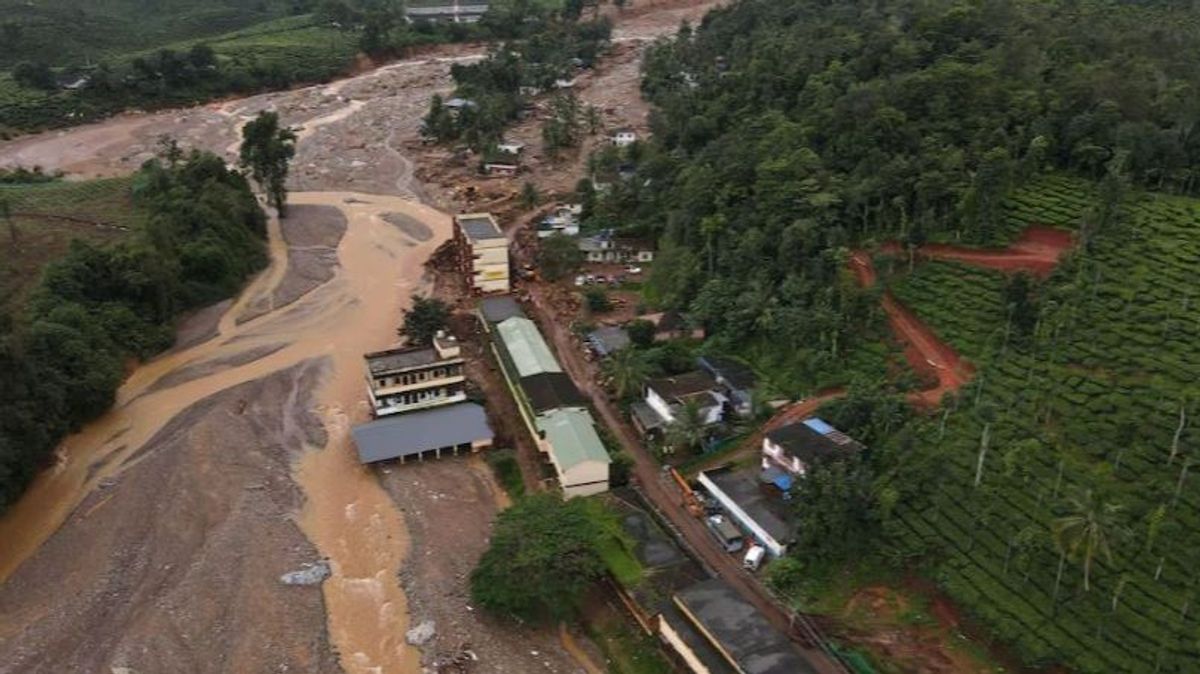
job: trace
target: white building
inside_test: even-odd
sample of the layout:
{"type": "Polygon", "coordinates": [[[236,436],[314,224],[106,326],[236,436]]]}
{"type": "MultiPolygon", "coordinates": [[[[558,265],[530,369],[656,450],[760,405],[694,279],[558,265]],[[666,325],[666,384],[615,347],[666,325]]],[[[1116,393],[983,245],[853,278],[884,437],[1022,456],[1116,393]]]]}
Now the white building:
{"type": "Polygon", "coordinates": [[[636,132],[628,128],[623,128],[615,131],[610,138],[612,145],[618,147],[626,147],[637,141],[637,136],[636,132]]]}
{"type": "Polygon", "coordinates": [[[470,288],[478,293],[508,292],[510,288],[510,269],[508,241],[493,217],[487,213],[455,215],[455,237],[458,247],[461,271],[468,277],[470,288]]]}

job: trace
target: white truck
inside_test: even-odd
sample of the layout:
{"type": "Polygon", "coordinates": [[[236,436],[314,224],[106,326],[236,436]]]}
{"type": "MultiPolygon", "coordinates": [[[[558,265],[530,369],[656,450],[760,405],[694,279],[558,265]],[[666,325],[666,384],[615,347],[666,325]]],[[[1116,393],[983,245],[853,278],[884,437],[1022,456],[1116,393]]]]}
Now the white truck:
{"type": "Polygon", "coordinates": [[[751,546],[743,558],[743,568],[752,571],[757,571],[765,557],[766,551],[764,547],[756,544],[751,546]]]}

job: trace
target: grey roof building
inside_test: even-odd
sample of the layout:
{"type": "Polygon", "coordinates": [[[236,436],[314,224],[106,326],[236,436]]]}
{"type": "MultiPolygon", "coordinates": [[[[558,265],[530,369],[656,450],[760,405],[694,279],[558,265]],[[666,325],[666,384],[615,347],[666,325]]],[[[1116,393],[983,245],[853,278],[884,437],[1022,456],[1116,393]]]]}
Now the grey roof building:
{"type": "Polygon", "coordinates": [[[432,452],[439,457],[442,452],[476,451],[491,446],[493,438],[483,407],[474,403],[464,402],[401,415],[392,416],[354,427],[352,432],[360,462],[367,463],[396,459],[403,461],[409,458],[423,459],[425,454],[432,452]]]}
{"type": "Polygon", "coordinates": [[[518,303],[510,294],[492,297],[485,297],[479,302],[478,312],[489,331],[491,325],[497,324],[509,318],[526,316],[518,303]]]}
{"type": "Polygon", "coordinates": [[[587,339],[589,345],[598,356],[606,357],[629,346],[631,342],[628,333],[624,328],[617,326],[603,326],[588,334],[587,339]]]}
{"type": "Polygon", "coordinates": [[[817,670],[784,635],[777,631],[755,607],[741,598],[736,591],[721,579],[713,578],[688,587],[675,595],[675,603],[679,610],[737,671],[743,674],[816,674],[817,670]]]}

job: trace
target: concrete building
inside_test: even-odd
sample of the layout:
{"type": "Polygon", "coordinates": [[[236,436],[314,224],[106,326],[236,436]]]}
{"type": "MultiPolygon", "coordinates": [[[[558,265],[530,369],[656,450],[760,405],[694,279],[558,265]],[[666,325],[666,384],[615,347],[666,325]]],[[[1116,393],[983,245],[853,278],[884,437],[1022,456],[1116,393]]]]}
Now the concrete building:
{"type": "Polygon", "coordinates": [[[765,474],[774,469],[780,469],[795,477],[804,477],[813,466],[822,461],[836,459],[863,450],[862,445],[822,420],[814,417],[773,430],[764,436],[762,448],[762,467],[765,474]]]}
{"type": "Polygon", "coordinates": [[[517,403],[523,422],[554,469],[558,483],[565,497],[584,496],[607,491],[610,459],[595,429],[595,423],[586,407],[587,399],[564,372],[533,322],[523,316],[511,316],[493,325],[493,348],[507,383],[517,403]]]}
{"type": "Polygon", "coordinates": [[[410,22],[421,21],[448,23],[477,23],[488,10],[489,4],[487,0],[470,0],[466,2],[461,2],[457,0],[409,0],[406,4],[406,17],[410,22]]]}
{"type": "Polygon", "coordinates": [[[397,459],[402,463],[410,459],[421,460],[438,457],[448,453],[476,452],[492,446],[493,434],[488,426],[484,409],[475,403],[464,402],[390,417],[354,427],[352,432],[360,462],[364,464],[397,459]]]}
{"type": "Polygon", "coordinates": [[[452,336],[438,335],[430,347],[406,347],[365,354],[364,358],[367,372],[368,393],[376,418],[466,401],[466,382],[463,359],[457,342],[452,336]]]}
{"type": "Polygon", "coordinates": [[[645,384],[644,402],[668,424],[675,421],[681,408],[690,403],[697,404],[705,424],[716,424],[723,420],[725,399],[718,391],[717,383],[708,373],[699,370],[688,373],[653,379],[645,384]]]}
{"type": "Polygon", "coordinates": [[[586,262],[599,263],[648,263],[653,261],[655,249],[653,244],[643,240],[616,237],[610,229],[593,236],[579,238],[578,247],[584,253],[586,262]]]}
{"type": "Polygon", "coordinates": [[[674,594],[674,610],[664,611],[659,617],[659,635],[670,645],[692,672],[699,674],[722,674],[731,671],[741,674],[817,674],[817,669],[783,634],[776,630],[754,606],[742,599],[734,589],[721,579],[715,578],[692,585],[674,594]]]}
{"type": "Polygon", "coordinates": [[[751,415],[754,389],[756,384],[756,376],[748,366],[733,359],[712,355],[698,357],[697,362],[700,367],[712,376],[729,402],[735,413],[743,418],[751,415]]]}
{"type": "Polygon", "coordinates": [[[510,291],[510,269],[508,241],[493,217],[489,213],[458,214],[454,219],[455,226],[454,231],[462,273],[467,277],[471,290],[480,293],[505,292],[510,291]]]}
{"type": "Polygon", "coordinates": [[[610,140],[612,145],[618,147],[627,147],[637,141],[637,136],[636,132],[629,128],[622,128],[617,130],[611,135],[610,140]]]}
{"type": "Polygon", "coordinates": [[[608,491],[610,458],[595,429],[594,421],[588,411],[577,408],[556,408],[538,415],[536,423],[539,433],[539,445],[548,455],[556,470],[560,486],[565,497],[586,496],[608,491]]]}
{"type": "Polygon", "coordinates": [[[790,515],[782,494],[772,485],[763,485],[755,469],[737,471],[719,470],[701,472],[696,479],[699,483],[739,527],[746,531],[773,557],[783,557],[794,536],[793,526],[788,522],[790,515]]]}
{"type": "Polygon", "coordinates": [[[491,332],[496,325],[510,318],[517,317],[525,318],[524,313],[517,301],[510,295],[498,295],[500,296],[485,297],[480,300],[476,310],[485,331],[491,332]]]}

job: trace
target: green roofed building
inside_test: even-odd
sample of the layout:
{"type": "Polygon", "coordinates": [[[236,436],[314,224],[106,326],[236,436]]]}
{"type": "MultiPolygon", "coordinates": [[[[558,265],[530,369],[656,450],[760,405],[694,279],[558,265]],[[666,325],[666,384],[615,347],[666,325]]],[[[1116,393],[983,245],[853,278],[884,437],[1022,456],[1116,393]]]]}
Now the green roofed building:
{"type": "Polygon", "coordinates": [[[549,372],[562,372],[561,368],[540,334],[535,324],[530,319],[522,317],[511,317],[501,322],[496,326],[504,356],[515,370],[517,379],[549,372]]]}
{"type": "Polygon", "coordinates": [[[578,408],[557,408],[539,415],[536,420],[540,438],[539,443],[541,449],[547,452],[558,474],[561,489],[565,497],[586,496],[606,491],[608,486],[610,458],[596,431],[593,419],[586,410],[578,408]]]}

